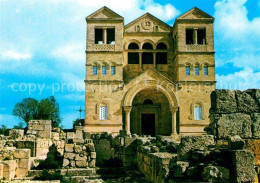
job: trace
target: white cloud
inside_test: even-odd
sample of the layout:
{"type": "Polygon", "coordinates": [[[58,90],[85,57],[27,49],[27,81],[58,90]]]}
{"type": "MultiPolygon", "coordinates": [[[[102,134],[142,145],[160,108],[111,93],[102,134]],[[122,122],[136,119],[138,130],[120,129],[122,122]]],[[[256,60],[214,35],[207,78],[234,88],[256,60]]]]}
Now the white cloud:
{"type": "Polygon", "coordinates": [[[234,89],[245,90],[251,88],[259,88],[260,84],[260,72],[254,72],[252,68],[247,67],[242,70],[243,71],[235,72],[234,74],[224,75],[216,75],[217,83],[217,88],[220,89],[234,89]]]}
{"type": "Polygon", "coordinates": [[[232,63],[235,67],[240,68],[248,67],[255,71],[259,71],[260,65],[258,62],[260,59],[260,47],[259,49],[260,41],[260,33],[259,29],[260,25],[260,17],[255,17],[250,21],[247,16],[248,12],[246,5],[247,0],[220,0],[215,3],[215,38],[216,60],[216,65],[219,67],[224,65],[228,63],[232,63]]]}
{"type": "Polygon", "coordinates": [[[25,51],[25,53],[14,50],[8,50],[4,51],[4,50],[0,53],[0,57],[4,60],[22,60],[31,59],[32,57],[33,56],[29,53],[26,53],[25,51]]]}

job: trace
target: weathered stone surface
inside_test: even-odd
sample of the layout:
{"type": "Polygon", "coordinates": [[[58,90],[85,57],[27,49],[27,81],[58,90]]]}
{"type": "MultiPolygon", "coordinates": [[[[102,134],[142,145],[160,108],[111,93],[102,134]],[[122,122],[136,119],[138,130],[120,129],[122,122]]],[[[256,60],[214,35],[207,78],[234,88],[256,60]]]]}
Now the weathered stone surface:
{"type": "Polygon", "coordinates": [[[67,134],[67,139],[73,139],[74,137],[74,132],[69,132],[65,133],[67,134]]]}
{"type": "Polygon", "coordinates": [[[69,165],[70,161],[68,159],[64,158],[63,161],[63,167],[67,167],[69,165]]]}
{"type": "Polygon", "coordinates": [[[74,144],[66,144],[65,147],[65,151],[68,152],[74,152],[74,144]]]}
{"type": "Polygon", "coordinates": [[[182,177],[186,176],[185,175],[185,173],[189,165],[189,164],[188,162],[178,161],[174,164],[173,169],[173,176],[177,178],[182,177]]]}
{"type": "Polygon", "coordinates": [[[76,166],[82,168],[84,168],[88,166],[88,162],[85,160],[86,161],[83,160],[79,160],[81,161],[76,161],[76,166]]]}
{"type": "Polygon", "coordinates": [[[218,137],[221,138],[226,138],[229,136],[238,135],[243,138],[248,138],[252,137],[251,126],[251,119],[249,115],[241,113],[236,113],[232,114],[222,114],[217,123],[218,129],[218,137]]]}
{"type": "Polygon", "coordinates": [[[91,158],[94,159],[96,158],[96,152],[91,152],[90,155],[91,158]]]}
{"type": "Polygon", "coordinates": [[[234,151],[231,151],[232,155],[233,166],[231,166],[235,169],[233,171],[235,180],[233,181],[240,183],[249,182],[253,182],[255,179],[254,161],[254,157],[252,153],[250,151],[246,150],[238,150],[234,151]]]}
{"type": "Polygon", "coordinates": [[[216,90],[211,93],[211,106],[213,107],[210,109],[216,113],[226,114],[227,113],[232,113],[237,112],[237,105],[235,93],[233,90],[216,90]]]}
{"type": "Polygon", "coordinates": [[[75,158],[75,154],[74,153],[70,153],[66,152],[64,154],[64,158],[66,158],[72,160],[75,158]]]}
{"type": "Polygon", "coordinates": [[[228,144],[230,149],[236,150],[243,149],[243,148],[245,144],[245,142],[240,136],[236,135],[234,136],[232,136],[228,137],[228,144]]]}
{"type": "Polygon", "coordinates": [[[254,161],[256,166],[260,166],[260,139],[246,139],[245,141],[246,143],[245,148],[249,150],[253,153],[254,157],[254,161]]]}
{"type": "Polygon", "coordinates": [[[4,165],[3,172],[3,177],[5,177],[5,180],[8,181],[9,181],[15,177],[15,173],[16,167],[17,165],[15,160],[8,160],[6,161],[2,161],[3,167],[4,165]]]}
{"type": "Polygon", "coordinates": [[[77,161],[86,161],[87,159],[87,157],[85,156],[81,156],[78,154],[76,154],[75,159],[77,161]]]}
{"type": "Polygon", "coordinates": [[[91,159],[93,160],[89,161],[88,165],[90,165],[88,166],[92,168],[95,167],[96,161],[96,160],[97,159],[91,159]]]}
{"type": "Polygon", "coordinates": [[[214,138],[212,135],[204,135],[200,136],[184,136],[181,138],[181,142],[179,146],[178,147],[178,160],[185,160],[189,158],[191,154],[190,155],[192,149],[193,150],[198,149],[202,150],[207,149],[208,146],[215,145],[214,138]]]}
{"type": "Polygon", "coordinates": [[[247,93],[253,97],[251,98],[253,98],[257,101],[258,101],[259,106],[260,104],[260,89],[249,89],[245,91],[247,93]]]}
{"type": "Polygon", "coordinates": [[[82,146],[78,145],[75,145],[74,149],[76,153],[80,153],[82,150],[82,146]]]}
{"type": "Polygon", "coordinates": [[[238,108],[238,112],[247,113],[258,112],[259,110],[259,105],[257,101],[249,94],[245,92],[237,90],[238,91],[235,91],[237,99],[238,108]]]}
{"type": "Polygon", "coordinates": [[[75,167],[76,166],[75,161],[70,160],[72,161],[70,161],[70,166],[73,167],[75,167]]]}
{"type": "Polygon", "coordinates": [[[253,132],[252,137],[255,138],[260,138],[260,113],[253,113],[251,117],[252,117],[252,134],[253,132]]]}
{"type": "Polygon", "coordinates": [[[59,140],[59,132],[52,132],[52,139],[55,140],[59,140]]]}
{"type": "Polygon", "coordinates": [[[225,183],[230,182],[229,179],[229,170],[226,168],[218,166],[209,166],[205,167],[201,175],[204,180],[209,181],[215,183],[225,183]]]}
{"type": "Polygon", "coordinates": [[[16,149],[14,152],[14,157],[18,159],[29,159],[30,157],[30,149],[16,149]]]}

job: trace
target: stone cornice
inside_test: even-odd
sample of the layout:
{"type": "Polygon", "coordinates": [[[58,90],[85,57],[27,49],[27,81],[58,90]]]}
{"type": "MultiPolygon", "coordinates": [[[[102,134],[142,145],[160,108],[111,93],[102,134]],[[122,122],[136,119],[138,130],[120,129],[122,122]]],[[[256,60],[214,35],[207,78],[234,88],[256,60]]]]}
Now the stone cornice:
{"type": "Polygon", "coordinates": [[[88,84],[122,84],[125,82],[122,80],[85,80],[85,83],[88,84]]]}

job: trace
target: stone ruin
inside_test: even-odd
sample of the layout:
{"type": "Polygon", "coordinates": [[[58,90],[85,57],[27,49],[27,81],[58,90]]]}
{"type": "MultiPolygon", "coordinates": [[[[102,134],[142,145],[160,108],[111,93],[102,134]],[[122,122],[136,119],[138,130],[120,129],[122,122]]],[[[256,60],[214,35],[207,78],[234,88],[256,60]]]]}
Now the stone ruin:
{"type": "MultiPolygon", "coordinates": [[[[206,128],[207,134],[199,136],[182,136],[179,142],[171,136],[158,136],[154,137],[148,136],[127,135],[122,130],[119,136],[113,136],[105,132],[100,134],[95,134],[85,133],[82,126],[77,126],[74,131],[64,131],[58,128],[51,128],[51,121],[41,120],[33,120],[29,122],[27,131],[14,129],[10,131],[9,136],[0,136],[0,179],[4,182],[40,182],[32,179],[40,174],[43,170],[34,170],[38,165],[40,160],[46,159],[50,146],[54,144],[62,157],[62,168],[58,170],[49,170],[51,171],[58,172],[69,180],[69,182],[103,182],[102,177],[99,173],[100,168],[116,162],[114,160],[120,161],[123,166],[116,168],[114,174],[120,174],[123,170],[125,173],[114,182],[146,182],[165,183],[181,182],[246,183],[253,183],[258,181],[260,162],[260,137],[259,133],[260,129],[260,90],[233,91],[229,90],[216,90],[211,94],[212,106],[210,112],[211,124],[206,128]],[[133,171],[139,172],[140,179],[138,181],[135,176],[130,176],[133,171]]],[[[61,182],[58,180],[51,180],[50,182],[61,182]]],[[[111,170],[114,168],[107,168],[111,170]]]]}

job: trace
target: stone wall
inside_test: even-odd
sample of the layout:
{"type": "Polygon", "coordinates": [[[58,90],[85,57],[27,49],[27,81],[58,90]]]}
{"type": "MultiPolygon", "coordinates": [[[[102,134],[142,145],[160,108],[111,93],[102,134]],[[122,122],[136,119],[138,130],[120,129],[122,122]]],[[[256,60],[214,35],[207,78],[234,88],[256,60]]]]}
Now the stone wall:
{"type": "Polygon", "coordinates": [[[51,132],[52,128],[51,121],[49,120],[30,120],[28,123],[28,129],[27,134],[30,134],[35,135],[39,138],[51,138],[51,132]]]}

